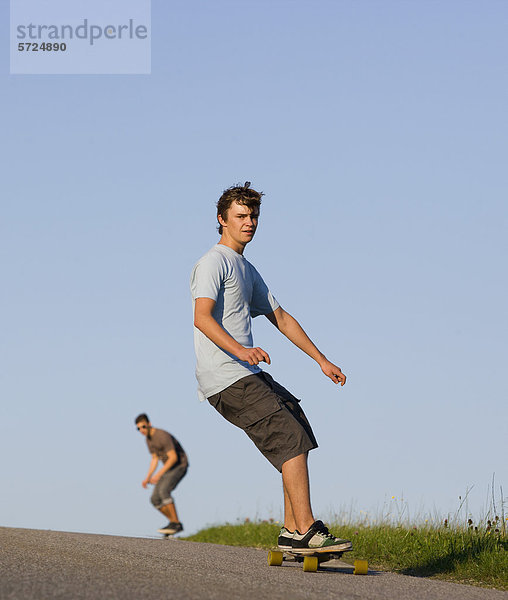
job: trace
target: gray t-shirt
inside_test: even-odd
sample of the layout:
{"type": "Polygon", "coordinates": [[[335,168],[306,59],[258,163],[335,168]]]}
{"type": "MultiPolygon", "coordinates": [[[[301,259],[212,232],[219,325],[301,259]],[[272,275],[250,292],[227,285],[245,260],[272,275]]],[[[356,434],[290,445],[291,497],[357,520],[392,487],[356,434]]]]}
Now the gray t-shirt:
{"type": "MultiPolygon", "coordinates": [[[[253,347],[253,341],[250,318],[271,313],[280,306],[253,265],[237,252],[225,245],[218,244],[213,247],[198,261],[193,270],[191,278],[191,293],[194,307],[196,299],[204,297],[212,299],[216,302],[212,317],[239,343],[245,347],[253,347]]],[[[197,361],[196,368],[196,376],[199,384],[198,391],[199,399],[203,400],[221,391],[245,376],[260,372],[260,368],[239,360],[216,345],[194,326],[194,342],[197,361]]]]}
{"type": "Polygon", "coordinates": [[[174,449],[177,454],[178,460],[172,468],[179,466],[188,466],[188,458],[183,448],[176,438],[166,431],[161,429],[156,429],[150,440],[146,437],[146,442],[150,453],[156,455],[164,464],[168,459],[167,453],[174,449]]]}

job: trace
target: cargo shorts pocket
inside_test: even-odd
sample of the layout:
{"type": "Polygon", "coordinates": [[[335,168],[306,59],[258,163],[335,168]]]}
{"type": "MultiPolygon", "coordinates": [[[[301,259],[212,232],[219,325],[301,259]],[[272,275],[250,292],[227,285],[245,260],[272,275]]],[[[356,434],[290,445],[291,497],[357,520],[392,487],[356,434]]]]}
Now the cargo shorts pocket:
{"type": "Polygon", "coordinates": [[[281,411],[281,406],[277,398],[271,395],[267,395],[260,398],[251,404],[246,406],[237,414],[238,426],[244,429],[246,429],[278,411],[281,411]]]}

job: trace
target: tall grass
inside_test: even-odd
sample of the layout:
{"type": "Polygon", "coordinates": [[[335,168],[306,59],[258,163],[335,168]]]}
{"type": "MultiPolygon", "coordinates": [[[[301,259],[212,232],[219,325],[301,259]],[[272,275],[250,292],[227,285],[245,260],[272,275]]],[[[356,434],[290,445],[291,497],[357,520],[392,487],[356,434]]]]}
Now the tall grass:
{"type": "Polygon", "coordinates": [[[501,532],[494,533],[490,530],[475,530],[468,527],[451,527],[444,524],[440,528],[433,525],[407,527],[390,525],[356,526],[342,526],[337,528],[340,535],[353,541],[354,555],[366,559],[378,568],[387,569],[409,575],[424,576],[431,576],[504,589],[508,589],[508,542],[501,532]]]}

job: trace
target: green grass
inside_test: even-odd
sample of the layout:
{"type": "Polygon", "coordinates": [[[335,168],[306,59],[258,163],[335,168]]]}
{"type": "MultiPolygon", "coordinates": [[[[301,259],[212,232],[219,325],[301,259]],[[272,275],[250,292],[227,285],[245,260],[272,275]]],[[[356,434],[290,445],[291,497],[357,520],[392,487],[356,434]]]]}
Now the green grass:
{"type": "MultiPolygon", "coordinates": [[[[354,552],[344,555],[344,560],[351,562],[355,558],[367,559],[371,568],[398,572],[402,574],[435,578],[506,590],[508,586],[508,540],[502,520],[485,523],[475,528],[471,522],[463,526],[450,527],[447,520],[438,525],[405,526],[390,524],[363,524],[356,525],[330,524],[330,530],[338,536],[353,540],[354,552]]],[[[271,520],[221,525],[207,528],[185,539],[195,541],[247,547],[273,548],[281,525],[271,520]]]]}
{"type": "Polygon", "coordinates": [[[273,548],[276,543],[277,538],[281,525],[275,522],[263,521],[251,522],[247,520],[244,523],[232,524],[227,523],[223,525],[213,526],[202,530],[191,536],[183,538],[190,541],[211,543],[235,546],[244,546],[268,549],[273,548]]]}

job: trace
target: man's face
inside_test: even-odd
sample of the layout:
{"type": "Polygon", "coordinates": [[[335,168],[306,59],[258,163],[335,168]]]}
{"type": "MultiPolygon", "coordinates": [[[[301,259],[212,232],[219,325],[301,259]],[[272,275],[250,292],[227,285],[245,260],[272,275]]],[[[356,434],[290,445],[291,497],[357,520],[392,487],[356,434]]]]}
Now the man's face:
{"type": "Polygon", "coordinates": [[[244,246],[253,239],[258,224],[259,212],[258,208],[253,210],[246,206],[233,201],[227,212],[227,220],[225,220],[219,215],[219,222],[223,228],[223,235],[225,235],[233,241],[244,246]]]}
{"type": "Polygon", "coordinates": [[[145,436],[148,434],[149,428],[149,424],[145,421],[141,421],[136,424],[137,429],[145,436]]]}

